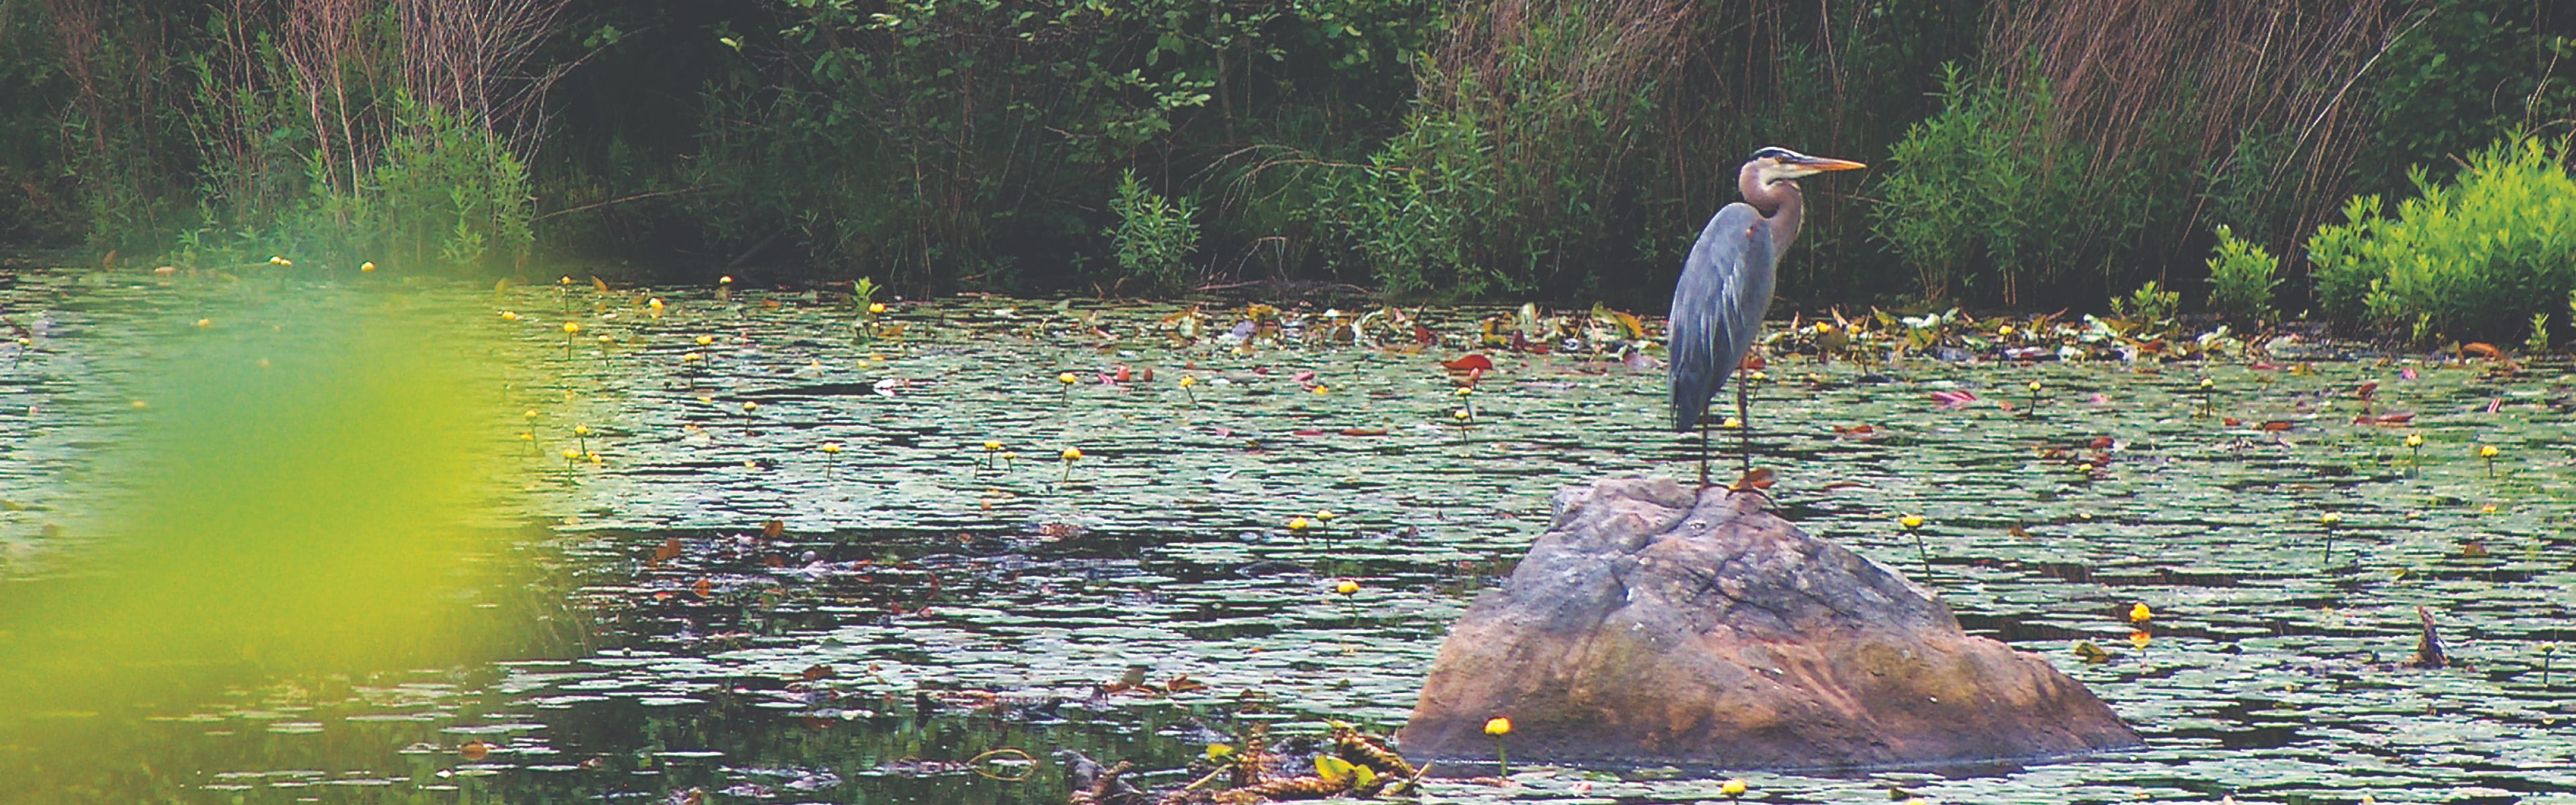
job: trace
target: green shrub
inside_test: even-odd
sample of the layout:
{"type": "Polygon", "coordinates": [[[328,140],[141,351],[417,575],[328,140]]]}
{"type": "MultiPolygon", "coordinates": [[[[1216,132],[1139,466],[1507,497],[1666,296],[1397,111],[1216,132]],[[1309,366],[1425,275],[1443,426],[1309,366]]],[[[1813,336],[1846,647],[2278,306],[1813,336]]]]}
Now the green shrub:
{"type": "Polygon", "coordinates": [[[1891,149],[1878,195],[1885,203],[1873,209],[1872,232],[1916,268],[1923,294],[1937,298],[1957,295],[2011,306],[2076,266],[2103,266],[2144,227],[2157,196],[2142,189],[2143,170],[2128,164],[2093,166],[2094,150],[2068,134],[2058,117],[2051,88],[2034,78],[2014,87],[1967,80],[1956,66],[1944,66],[1943,111],[1915,125],[1891,149]]]}
{"type": "MultiPolygon", "coordinates": [[[[1690,218],[1657,220],[1633,213],[1638,188],[1672,169],[1649,158],[1660,78],[1676,66],[1688,40],[1680,20],[1634,0],[1538,0],[1524,4],[1465,4],[1457,6],[1449,38],[1417,72],[1421,95],[1405,125],[1359,167],[1338,169],[1313,208],[1315,220],[1391,295],[1456,299],[1543,293],[1588,293],[1585,284],[1603,279],[1600,266],[1632,264],[1682,233],[1693,233],[1715,206],[1696,207],[1690,218]]],[[[1735,162],[1722,161],[1730,181],[1735,162]]]]}
{"type": "Polygon", "coordinates": [[[2261,246],[2238,238],[2228,226],[2217,227],[2218,242],[2215,254],[2207,261],[2211,285],[2208,305],[2214,313],[2240,320],[2261,320],[2274,318],[2273,302],[2275,290],[2282,282],[2276,278],[2280,260],[2261,246]]]}
{"type": "Polygon", "coordinates": [[[1193,277],[1187,259],[1197,248],[1200,233],[1193,219],[1195,212],[1187,197],[1171,201],[1145,188],[1133,169],[1125,171],[1109,206],[1120,219],[1119,225],[1104,232],[1113,238],[1116,260],[1122,272],[1121,284],[1133,284],[1132,290],[1150,293],[1173,293],[1189,289],[1193,277]]]}
{"type": "Polygon", "coordinates": [[[1343,175],[1318,205],[1319,215],[1338,227],[1372,278],[1391,296],[1420,297],[1437,290],[1451,297],[1468,298],[1528,288],[1529,282],[1469,257],[1468,247],[1477,234],[1475,224],[1490,217],[1497,193],[1484,179],[1490,155],[1480,128],[1457,114],[1435,113],[1418,116],[1363,167],[1343,175]]]}
{"type": "Polygon", "coordinates": [[[533,244],[528,173],[518,157],[491,131],[429,108],[399,101],[401,123],[382,162],[368,173],[368,194],[360,207],[362,227],[348,238],[353,245],[373,244],[389,255],[419,263],[432,259],[457,267],[493,267],[525,258],[533,244]]]}
{"type": "Polygon", "coordinates": [[[2346,223],[2321,227],[2307,242],[2320,305],[2331,318],[2388,333],[2404,331],[2419,341],[2441,336],[2489,340],[2512,336],[2511,329],[2576,291],[2576,185],[2563,166],[2563,151],[2528,137],[2499,142],[2469,157],[2466,168],[2447,185],[2434,183],[2420,167],[2409,175],[2420,195],[2400,203],[2390,216],[2377,196],[2358,196],[2345,206],[2346,223]]]}

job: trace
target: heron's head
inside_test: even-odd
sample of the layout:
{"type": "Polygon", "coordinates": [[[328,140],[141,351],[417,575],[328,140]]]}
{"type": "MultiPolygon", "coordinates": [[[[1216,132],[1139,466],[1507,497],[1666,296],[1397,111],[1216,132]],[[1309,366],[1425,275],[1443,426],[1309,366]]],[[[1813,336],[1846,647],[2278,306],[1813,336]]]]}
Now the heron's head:
{"type": "Polygon", "coordinates": [[[1864,164],[1847,160],[1810,156],[1788,149],[1774,146],[1759,149],[1749,161],[1761,182],[1766,184],[1825,172],[1866,168],[1864,164]]]}

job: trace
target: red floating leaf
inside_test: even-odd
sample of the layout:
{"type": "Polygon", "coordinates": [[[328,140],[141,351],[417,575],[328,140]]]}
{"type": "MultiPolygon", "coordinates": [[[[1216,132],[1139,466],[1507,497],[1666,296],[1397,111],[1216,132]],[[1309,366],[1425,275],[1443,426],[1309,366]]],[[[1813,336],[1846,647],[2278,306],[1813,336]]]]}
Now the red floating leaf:
{"type": "Polygon", "coordinates": [[[1464,356],[1441,363],[1444,368],[1453,371],[1479,371],[1492,369],[1494,365],[1488,357],[1474,352],[1464,356]]]}

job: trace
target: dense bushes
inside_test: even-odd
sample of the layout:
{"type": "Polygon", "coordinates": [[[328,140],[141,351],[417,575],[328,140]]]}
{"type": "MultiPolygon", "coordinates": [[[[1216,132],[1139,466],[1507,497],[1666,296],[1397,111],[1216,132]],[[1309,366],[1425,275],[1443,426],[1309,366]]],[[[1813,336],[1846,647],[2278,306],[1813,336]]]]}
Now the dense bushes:
{"type": "Polygon", "coordinates": [[[1884,203],[1873,210],[1874,231],[1916,267],[1922,292],[1934,298],[1957,295],[2017,305],[2025,293],[2077,267],[2097,267],[2126,252],[2144,223],[2153,217],[2154,195],[2138,192],[2140,171],[2130,165],[2087,171],[2096,156],[2089,145],[2066,135],[2050,87],[2034,76],[2018,86],[1965,83],[1955,67],[1945,74],[1942,111],[1913,128],[1892,148],[1878,192],[1884,203]]]}
{"type": "Polygon", "coordinates": [[[2576,183],[2566,171],[2564,150],[2530,138],[2500,143],[2470,156],[2458,177],[2449,183],[2434,183],[2420,167],[2411,176],[2420,196],[2400,202],[2392,215],[2376,195],[2357,197],[2345,207],[2346,223],[2322,226],[2308,242],[2309,259],[2314,263],[2319,301],[2329,315],[2420,340],[2441,336],[2492,341],[2520,335],[2534,315],[2555,313],[2576,289],[2576,183]]]}
{"type": "Polygon", "coordinates": [[[283,253],[351,267],[365,260],[407,267],[502,267],[517,264],[533,245],[530,179],[522,156],[535,140],[511,137],[535,110],[536,87],[516,70],[536,41],[552,29],[561,0],[443,0],[244,2],[222,7],[172,2],[103,4],[66,1],[48,3],[51,55],[65,67],[59,159],[76,186],[93,244],[196,264],[253,263],[283,253]]]}
{"type": "Polygon", "coordinates": [[[2576,99],[2561,61],[2576,14],[2521,0],[2262,0],[2214,5],[2145,0],[857,0],[243,0],[227,3],[0,0],[0,237],[217,263],[287,251],[331,260],[509,269],[542,246],[562,257],[636,263],[667,278],[836,279],[875,275],[912,294],[960,289],[1171,293],[1200,282],[1271,278],[1365,283],[1402,298],[1590,300],[1658,306],[1699,223],[1734,197],[1733,167],[1756,147],[1775,144],[1873,163],[1873,171],[1810,181],[1805,235],[1780,280],[1784,308],[1864,303],[2088,307],[2143,286],[2212,290],[2211,310],[2253,319],[2305,309],[2367,318],[2366,296],[2300,271],[2261,273],[2262,255],[2288,256],[2354,194],[2404,191],[2403,166],[2439,165],[2511,128],[2556,133],[2576,99]]]}
{"type": "Polygon", "coordinates": [[[1629,262],[1642,222],[1615,213],[1632,207],[1639,162],[1651,144],[1654,81],[1683,53],[1691,8],[1662,0],[1501,0],[1457,9],[1450,35],[1419,70],[1422,95],[1405,127],[1359,171],[1337,173],[1317,217],[1328,237],[1338,236],[1375,282],[1397,295],[1471,298],[1571,291],[1601,265],[1629,262]]]}
{"type": "MultiPolygon", "coordinates": [[[[1040,2],[797,0],[780,32],[735,40],[758,70],[752,83],[709,94],[700,159],[677,182],[712,189],[690,197],[685,211],[725,242],[741,245],[789,230],[833,274],[888,276],[914,291],[965,286],[1016,289],[1088,281],[1068,257],[1114,253],[1117,245],[1101,233],[1113,222],[1100,202],[1131,168],[1159,187],[1194,176],[1230,200],[1226,225],[1275,225],[1280,219],[1278,192],[1226,158],[1261,141],[1317,151],[1375,139],[1399,114],[1412,85],[1406,64],[1432,28],[1431,4],[1417,0],[1330,0],[1285,4],[1236,0],[1044,0],[1040,2]]],[[[1235,244],[1277,233],[1225,232],[1235,244]]]]}

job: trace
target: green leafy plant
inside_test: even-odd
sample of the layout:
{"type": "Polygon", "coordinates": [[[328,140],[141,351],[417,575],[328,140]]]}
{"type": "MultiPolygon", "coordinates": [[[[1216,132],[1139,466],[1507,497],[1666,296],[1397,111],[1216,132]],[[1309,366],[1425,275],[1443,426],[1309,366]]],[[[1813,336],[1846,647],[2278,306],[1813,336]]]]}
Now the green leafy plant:
{"type": "Polygon", "coordinates": [[[1137,290],[1156,293],[1171,293],[1188,289],[1193,278],[1188,259],[1197,247],[1200,235],[1192,205],[1186,197],[1172,201],[1145,188],[1133,169],[1125,171],[1109,205],[1121,223],[1103,233],[1112,238],[1122,283],[1133,283],[1137,290]]]}
{"type": "Polygon", "coordinates": [[[2320,307],[2335,319],[2393,333],[2403,328],[2418,344],[2443,336],[2491,341],[2511,337],[2510,327],[2576,290],[2576,182],[2564,168],[2562,151],[2535,138],[2503,140],[2467,158],[2465,169],[2447,184],[2433,182],[2420,166],[2410,175],[2420,195],[2400,203],[2391,215],[2377,196],[2357,196],[2344,207],[2346,223],[2320,227],[2307,243],[2320,307]]]}
{"type": "Polygon", "coordinates": [[[2210,272],[2211,291],[2209,297],[2210,308],[2221,315],[2240,320],[2260,320],[2274,317],[2273,301],[2275,290],[2282,282],[2276,278],[2280,260],[2259,245],[2237,238],[2229,227],[2221,225],[2216,231],[2218,239],[2215,253],[2207,262],[2210,272]]]}
{"type": "Polygon", "coordinates": [[[2169,325],[2179,307],[2180,292],[2162,289],[2157,282],[2149,281],[2126,297],[2114,297],[2109,303],[2115,315],[2134,324],[2153,329],[2160,329],[2169,325]]]}
{"type": "Polygon", "coordinates": [[[2536,313],[2531,316],[2529,323],[2530,331],[2525,341],[2524,350],[2527,355],[2539,355],[2547,352],[2552,344],[2549,328],[2549,313],[2536,313]]]}

